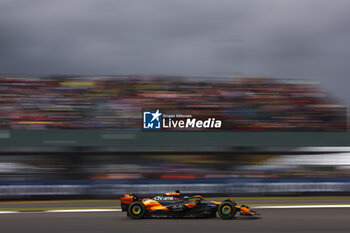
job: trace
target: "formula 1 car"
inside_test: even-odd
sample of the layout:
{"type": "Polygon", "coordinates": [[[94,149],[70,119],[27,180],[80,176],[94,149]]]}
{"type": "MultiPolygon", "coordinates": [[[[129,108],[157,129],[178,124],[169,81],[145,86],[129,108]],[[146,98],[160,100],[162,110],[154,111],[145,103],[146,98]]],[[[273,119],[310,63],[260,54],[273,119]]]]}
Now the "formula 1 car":
{"type": "Polygon", "coordinates": [[[259,214],[252,210],[248,206],[242,205],[237,205],[237,203],[230,199],[220,202],[207,200],[200,195],[190,196],[183,196],[178,190],[174,193],[167,193],[150,198],[138,198],[134,193],[126,194],[121,198],[121,205],[122,211],[127,212],[127,216],[133,219],[150,218],[212,218],[216,217],[216,212],[223,219],[232,219],[238,211],[241,215],[250,216],[258,215],[259,214]]]}

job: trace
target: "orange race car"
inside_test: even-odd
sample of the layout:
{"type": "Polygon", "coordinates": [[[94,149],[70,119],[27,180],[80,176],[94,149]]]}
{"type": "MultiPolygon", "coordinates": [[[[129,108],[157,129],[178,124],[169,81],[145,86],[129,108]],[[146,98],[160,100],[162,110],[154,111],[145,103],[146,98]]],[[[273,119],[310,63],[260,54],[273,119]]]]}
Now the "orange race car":
{"type": "Polygon", "coordinates": [[[127,216],[134,219],[149,218],[205,218],[216,217],[216,212],[222,219],[232,219],[238,211],[242,215],[250,216],[259,215],[247,206],[243,205],[239,205],[234,201],[230,199],[220,202],[207,200],[200,195],[190,196],[183,196],[178,190],[174,193],[167,193],[150,198],[138,198],[134,193],[126,194],[121,198],[121,203],[122,211],[127,212],[127,216]]]}

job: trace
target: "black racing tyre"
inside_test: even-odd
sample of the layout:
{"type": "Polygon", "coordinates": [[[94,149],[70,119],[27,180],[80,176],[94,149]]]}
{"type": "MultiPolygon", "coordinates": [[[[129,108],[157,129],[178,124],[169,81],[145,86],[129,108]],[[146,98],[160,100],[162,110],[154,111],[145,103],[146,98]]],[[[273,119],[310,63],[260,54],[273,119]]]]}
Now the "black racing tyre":
{"type": "Polygon", "coordinates": [[[232,219],[235,215],[237,211],[235,207],[232,203],[228,201],[225,201],[221,203],[218,208],[218,211],[217,211],[219,215],[222,219],[232,219]]]}
{"type": "Polygon", "coordinates": [[[129,217],[130,217],[134,219],[140,219],[144,217],[146,210],[144,204],[138,201],[135,201],[130,204],[127,212],[129,217]]]}

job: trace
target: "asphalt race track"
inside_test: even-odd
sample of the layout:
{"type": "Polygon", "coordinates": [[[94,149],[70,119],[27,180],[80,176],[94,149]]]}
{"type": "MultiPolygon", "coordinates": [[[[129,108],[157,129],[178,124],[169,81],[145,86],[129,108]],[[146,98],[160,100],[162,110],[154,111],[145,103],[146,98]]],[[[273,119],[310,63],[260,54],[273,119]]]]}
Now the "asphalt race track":
{"type": "Polygon", "coordinates": [[[133,220],[126,217],[125,213],[119,212],[101,212],[79,213],[27,213],[5,214],[0,215],[1,227],[1,232],[8,233],[26,232],[27,233],[54,233],[58,232],[87,233],[93,232],[98,233],[111,233],[128,232],[135,233],[139,232],[166,233],[183,233],[187,232],[200,233],[211,232],[209,233],[232,232],[305,232],[329,232],[333,233],[338,232],[350,233],[350,208],[320,208],[314,209],[260,209],[261,218],[237,217],[232,220],[223,220],[219,218],[213,219],[153,219],[133,220]]]}
{"type": "Polygon", "coordinates": [[[18,201],[0,201],[0,217],[1,227],[0,233],[36,233],[40,232],[45,233],[67,232],[76,233],[87,233],[94,232],[98,233],[111,232],[115,233],[124,232],[130,232],[175,233],[198,232],[202,233],[239,232],[313,232],[317,233],[324,232],[334,233],[339,232],[350,233],[350,196],[336,197],[269,197],[233,198],[240,204],[248,204],[261,213],[261,218],[242,217],[238,216],[232,220],[212,219],[153,219],[133,220],[126,217],[126,213],[120,212],[120,201],[116,199],[88,200],[18,201]]]}

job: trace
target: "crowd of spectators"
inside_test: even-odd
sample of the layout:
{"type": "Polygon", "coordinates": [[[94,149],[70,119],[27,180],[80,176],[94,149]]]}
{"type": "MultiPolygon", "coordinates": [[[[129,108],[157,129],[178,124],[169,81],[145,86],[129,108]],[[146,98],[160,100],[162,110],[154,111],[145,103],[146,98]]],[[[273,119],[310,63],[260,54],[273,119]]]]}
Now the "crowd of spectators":
{"type": "Polygon", "coordinates": [[[271,78],[233,78],[227,79],[211,78],[196,78],[148,76],[94,76],[72,77],[8,77],[0,76],[0,129],[127,129],[140,130],[142,126],[142,109],[160,109],[164,112],[190,114],[199,118],[214,118],[223,120],[223,130],[262,131],[278,130],[287,131],[341,131],[346,129],[346,112],[345,107],[330,99],[324,90],[318,84],[275,79],[271,78]]]}
{"type": "MultiPolygon", "coordinates": [[[[76,160],[70,160],[60,154],[54,155],[2,155],[0,162],[0,180],[32,180],[97,179],[119,180],[144,179],[152,180],[165,179],[224,179],[247,178],[350,178],[350,166],[325,164],[323,165],[310,165],[302,164],[296,165],[271,163],[271,159],[283,158],[283,155],[258,154],[260,155],[245,154],[232,156],[228,154],[221,155],[213,154],[209,155],[203,154],[197,155],[171,154],[173,155],[159,153],[151,155],[136,155],[124,154],[126,155],[106,154],[85,155],[76,160]]],[[[333,154],[328,154],[330,162],[333,154]]],[[[299,155],[294,155],[297,161],[299,155]]]]}

